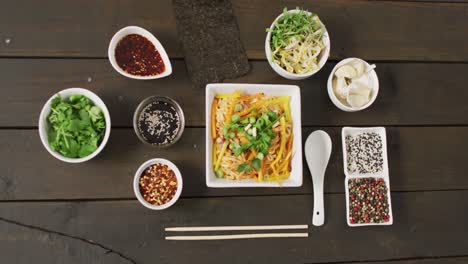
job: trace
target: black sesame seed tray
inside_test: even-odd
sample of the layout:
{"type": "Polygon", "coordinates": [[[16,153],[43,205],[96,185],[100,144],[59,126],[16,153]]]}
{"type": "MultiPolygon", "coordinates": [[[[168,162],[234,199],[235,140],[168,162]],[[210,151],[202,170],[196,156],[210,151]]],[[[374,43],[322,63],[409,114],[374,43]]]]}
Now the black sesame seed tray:
{"type": "Polygon", "coordinates": [[[380,176],[385,175],[388,179],[388,163],[387,150],[386,131],[384,127],[370,127],[366,128],[344,127],[342,130],[343,158],[344,164],[344,173],[348,176],[361,176],[365,177],[372,176],[380,176]]]}
{"type": "Polygon", "coordinates": [[[343,127],[342,132],[343,157],[345,180],[346,202],[346,215],[348,225],[352,227],[362,226],[383,225],[393,225],[393,218],[391,201],[389,171],[388,166],[386,131],[384,127],[368,127],[364,128],[350,127],[343,127]]]}

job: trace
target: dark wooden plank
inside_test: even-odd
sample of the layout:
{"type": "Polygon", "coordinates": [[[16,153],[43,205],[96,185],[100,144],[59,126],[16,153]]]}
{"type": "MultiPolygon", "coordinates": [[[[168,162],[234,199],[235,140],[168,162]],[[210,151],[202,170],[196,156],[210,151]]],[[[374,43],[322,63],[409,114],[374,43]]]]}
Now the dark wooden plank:
{"type": "MultiPolygon", "coordinates": [[[[332,41],[332,60],[353,56],[377,60],[464,61],[468,61],[468,38],[465,29],[468,25],[468,12],[465,4],[461,3],[398,1],[366,1],[322,0],[310,2],[299,1],[233,0],[233,7],[238,19],[242,40],[250,58],[265,59],[264,48],[265,30],[285,6],[292,8],[300,6],[319,14],[330,32],[332,41]]],[[[0,49],[0,56],[47,56],[106,57],[109,39],[120,28],[129,25],[140,25],[152,31],[166,47],[171,57],[182,57],[182,53],[178,42],[174,16],[170,0],[154,1],[140,1],[136,4],[130,0],[120,1],[90,1],[65,2],[57,0],[39,1],[21,0],[4,2],[0,11],[0,38],[2,42],[0,49]]]]}
{"type": "MultiPolygon", "coordinates": [[[[326,85],[328,75],[334,65],[330,63],[316,76],[304,81],[288,81],[275,74],[266,62],[252,61],[252,71],[245,77],[230,81],[249,83],[271,83],[296,84],[301,87],[302,101],[302,124],[308,126],[377,125],[453,125],[468,124],[468,105],[465,100],[468,96],[463,73],[468,71],[468,64],[377,63],[377,71],[380,81],[380,91],[378,99],[369,109],[356,113],[343,112],[334,106],[328,97],[326,85]]],[[[0,59],[0,70],[3,74],[0,80],[0,127],[26,127],[37,126],[37,120],[42,106],[53,93],[69,87],[82,87],[90,89],[100,95],[109,108],[114,126],[131,127],[133,111],[141,100],[148,96],[158,94],[170,96],[180,102],[185,112],[188,126],[204,126],[205,115],[204,102],[205,91],[192,86],[187,76],[184,63],[178,60],[173,61],[174,71],[172,76],[160,80],[144,82],[128,79],[115,72],[106,59],[65,59],[61,60],[49,59],[0,59]]]]}
{"type": "MultiPolygon", "coordinates": [[[[311,224],[312,199],[311,195],[193,199],[182,199],[174,207],[164,211],[156,212],[143,208],[137,201],[107,202],[0,203],[0,251],[5,262],[14,264],[20,247],[25,259],[42,259],[45,254],[65,255],[66,253],[49,250],[40,251],[32,247],[42,243],[37,237],[35,227],[44,228],[42,236],[46,237],[53,231],[96,243],[128,257],[136,263],[219,263],[221,259],[223,263],[316,263],[400,259],[416,257],[461,256],[468,255],[466,222],[468,218],[466,210],[459,210],[468,207],[468,191],[449,191],[441,192],[393,193],[392,198],[395,220],[393,227],[350,228],[346,225],[344,195],[338,194],[325,196],[325,206],[327,214],[325,225],[319,228],[313,227],[309,229],[310,237],[298,239],[274,239],[231,241],[211,241],[197,242],[165,241],[163,228],[171,226],[226,225],[286,224],[311,224]],[[18,226],[27,225],[33,234],[18,232],[18,226]],[[15,221],[15,225],[4,220],[15,221]]],[[[88,255],[89,245],[70,245],[70,250],[88,255]]],[[[66,238],[52,234],[49,241],[53,241],[60,246],[66,238]]]]}
{"type": "Polygon", "coordinates": [[[330,33],[331,43],[331,59],[338,59],[348,57],[360,57],[365,59],[384,60],[463,61],[468,60],[468,42],[467,33],[461,29],[468,27],[468,10],[464,4],[429,3],[423,3],[400,1],[348,1],[344,0],[326,1],[273,1],[263,0],[259,1],[237,0],[232,2],[236,9],[236,14],[240,17],[239,24],[241,31],[249,29],[248,33],[242,34],[242,39],[251,57],[264,58],[264,46],[265,40],[264,27],[251,25],[269,25],[285,6],[289,8],[302,7],[318,14],[330,33]],[[433,31],[435,27],[441,26],[441,30],[433,31]],[[439,37],[449,42],[438,41],[439,37]]]}
{"type": "MultiPolygon", "coordinates": [[[[0,200],[56,199],[133,198],[132,179],[137,168],[145,161],[151,158],[160,157],[169,159],[179,166],[184,178],[184,189],[182,195],[186,197],[217,196],[271,195],[312,193],[312,189],[309,171],[304,167],[304,185],[300,188],[243,188],[225,189],[207,188],[205,182],[205,144],[203,128],[192,128],[186,130],[180,142],[168,149],[156,150],[142,144],[136,137],[131,129],[113,129],[108,144],[102,153],[94,160],[81,164],[68,164],[57,160],[47,153],[40,142],[36,130],[0,130],[0,172],[0,200]]],[[[392,191],[411,191],[468,189],[466,153],[453,150],[468,148],[466,137],[468,129],[464,127],[396,128],[388,128],[390,177],[392,191]]],[[[325,182],[325,192],[344,193],[344,178],[342,161],[340,128],[321,128],[330,133],[333,143],[333,152],[328,169],[325,182]]],[[[313,129],[303,130],[304,139],[313,129]]]]}
{"type": "Polygon", "coordinates": [[[131,261],[106,248],[100,246],[89,241],[79,239],[55,232],[48,232],[44,230],[19,225],[0,220],[2,223],[0,228],[2,232],[0,239],[2,246],[0,250],[2,263],[66,263],[73,264],[92,263],[115,264],[125,264],[132,263],[131,261]],[[24,253],[27,249],[27,254],[24,253]]]}
{"type": "Polygon", "coordinates": [[[468,3],[468,0],[372,0],[375,1],[386,1],[403,2],[416,2],[433,3],[468,3]]]}
{"type": "MultiPolygon", "coordinates": [[[[407,259],[403,260],[383,261],[372,261],[360,262],[358,263],[372,264],[437,264],[441,263],[448,264],[464,264],[468,263],[468,257],[434,257],[432,258],[423,258],[407,259]]],[[[358,262],[345,262],[341,264],[349,264],[356,263],[358,262]]]]}
{"type": "Polygon", "coordinates": [[[181,50],[177,40],[177,34],[174,17],[170,0],[156,1],[140,1],[136,3],[130,0],[118,1],[97,1],[87,0],[79,2],[54,0],[40,1],[22,0],[18,1],[3,1],[0,13],[0,38],[1,42],[0,49],[0,54],[4,56],[54,56],[79,57],[83,56],[100,57],[106,57],[110,38],[121,28],[131,25],[141,26],[151,31],[161,42],[170,56],[181,57],[181,50]],[[7,45],[6,39],[10,40],[7,45]]]}
{"type": "Polygon", "coordinates": [[[180,102],[185,111],[188,125],[204,125],[204,89],[195,89],[191,85],[186,72],[184,63],[180,61],[174,62],[172,76],[156,81],[137,81],[122,76],[115,71],[107,60],[103,59],[91,60],[85,60],[67,59],[63,60],[51,59],[7,59],[1,60],[4,64],[0,68],[6,70],[3,76],[7,78],[0,82],[0,89],[4,102],[8,102],[9,106],[0,106],[0,126],[4,127],[37,126],[38,118],[43,105],[50,96],[63,89],[71,87],[81,87],[89,89],[101,96],[111,112],[112,125],[132,127],[133,113],[139,103],[145,98],[152,95],[164,95],[169,96],[180,102]],[[11,113],[17,113],[15,118],[11,113]]]}

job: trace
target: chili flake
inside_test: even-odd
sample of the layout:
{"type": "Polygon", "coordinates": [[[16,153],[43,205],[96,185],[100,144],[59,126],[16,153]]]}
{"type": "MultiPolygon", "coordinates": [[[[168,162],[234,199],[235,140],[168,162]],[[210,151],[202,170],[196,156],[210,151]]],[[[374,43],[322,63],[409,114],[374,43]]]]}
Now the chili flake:
{"type": "Polygon", "coordinates": [[[145,200],[149,203],[156,205],[162,205],[167,203],[172,200],[175,195],[177,191],[178,185],[177,179],[174,171],[164,164],[157,163],[147,168],[142,174],[139,181],[139,186],[140,192],[145,200]]]}
{"type": "Polygon", "coordinates": [[[121,39],[118,43],[115,50],[115,56],[117,64],[126,72],[133,75],[142,76],[153,76],[164,72],[165,66],[160,54],[153,43],[145,37],[137,34],[129,34],[121,39]]]}

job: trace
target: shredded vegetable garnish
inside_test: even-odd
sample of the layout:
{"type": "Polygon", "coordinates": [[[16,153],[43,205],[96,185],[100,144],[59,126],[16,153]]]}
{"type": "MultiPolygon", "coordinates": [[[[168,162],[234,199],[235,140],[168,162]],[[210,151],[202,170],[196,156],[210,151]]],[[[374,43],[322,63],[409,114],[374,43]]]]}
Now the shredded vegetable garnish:
{"type": "Polygon", "coordinates": [[[269,96],[262,93],[252,94],[241,94],[238,90],[231,94],[216,95],[213,101],[211,129],[213,137],[213,169],[217,177],[233,180],[253,179],[257,181],[280,181],[288,179],[291,170],[292,152],[292,122],[290,110],[290,96],[269,96]]]}
{"type": "Polygon", "coordinates": [[[298,13],[291,13],[287,12],[287,8],[285,8],[281,17],[276,22],[272,29],[266,29],[271,32],[270,46],[272,51],[271,56],[273,62],[274,62],[290,73],[297,74],[302,74],[318,70],[319,68],[318,62],[320,54],[325,47],[323,40],[323,36],[326,30],[319,18],[316,14],[306,12],[298,9],[298,13]]]}

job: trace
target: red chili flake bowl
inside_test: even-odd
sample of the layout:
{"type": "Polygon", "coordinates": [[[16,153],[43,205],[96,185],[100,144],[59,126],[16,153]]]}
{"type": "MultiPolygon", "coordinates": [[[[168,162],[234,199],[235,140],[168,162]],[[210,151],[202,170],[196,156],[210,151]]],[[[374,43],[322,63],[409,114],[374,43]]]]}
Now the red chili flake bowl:
{"type": "Polygon", "coordinates": [[[155,36],[148,31],[140,27],[134,26],[128,26],[118,31],[112,38],[109,45],[108,52],[109,61],[115,70],[122,75],[129,78],[143,80],[148,80],[162,78],[168,76],[172,73],[172,66],[168,56],[164,48],[155,36]],[[131,60],[136,55],[135,59],[142,60],[142,61],[131,60]],[[150,65],[153,63],[158,63],[158,65],[150,65]],[[117,49],[120,51],[117,53],[117,49]]]}
{"type": "Polygon", "coordinates": [[[160,158],[154,158],[156,159],[151,159],[142,164],[137,170],[134,177],[133,186],[134,191],[135,195],[140,203],[144,206],[149,209],[156,210],[161,210],[166,209],[172,206],[179,198],[182,192],[183,184],[182,176],[179,170],[176,165],[168,160],[160,158]],[[156,205],[149,202],[144,198],[144,194],[141,192],[140,185],[140,180],[146,170],[155,164],[159,164],[167,166],[169,170],[173,171],[177,180],[177,189],[174,195],[171,195],[171,199],[163,204],[159,205],[156,205]]]}

